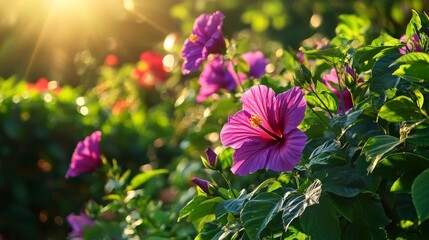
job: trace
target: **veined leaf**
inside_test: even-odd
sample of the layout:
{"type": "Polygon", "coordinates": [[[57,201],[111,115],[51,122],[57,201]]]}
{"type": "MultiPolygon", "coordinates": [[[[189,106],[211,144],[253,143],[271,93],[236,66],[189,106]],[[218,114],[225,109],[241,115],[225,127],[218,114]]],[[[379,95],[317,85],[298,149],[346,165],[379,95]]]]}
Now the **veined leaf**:
{"type": "Polygon", "coordinates": [[[215,213],[217,219],[221,218],[223,216],[228,213],[239,214],[241,210],[243,207],[244,203],[247,198],[247,194],[244,188],[241,192],[239,197],[235,199],[229,199],[222,202],[217,206],[215,213]]]}
{"type": "Polygon", "coordinates": [[[383,56],[378,59],[375,63],[372,69],[372,76],[370,80],[369,79],[370,85],[370,91],[376,93],[380,95],[384,95],[387,89],[394,88],[399,84],[400,77],[392,75],[395,70],[399,67],[399,64],[392,64],[402,55],[398,53],[396,54],[392,54],[383,56]]]}
{"type": "Polygon", "coordinates": [[[386,102],[381,108],[379,112],[379,116],[389,122],[395,122],[393,123],[399,122],[424,118],[420,111],[418,107],[409,97],[405,96],[400,96],[395,98],[390,101],[386,102]]]}
{"type": "Polygon", "coordinates": [[[342,167],[337,167],[330,170],[328,175],[323,181],[324,187],[324,191],[331,192],[339,196],[348,197],[352,197],[357,195],[362,192],[366,189],[366,183],[364,177],[359,174],[356,169],[352,168],[348,166],[340,166],[342,167]]]}
{"type": "Polygon", "coordinates": [[[259,239],[261,232],[265,229],[268,224],[279,212],[281,206],[282,200],[281,196],[272,192],[266,192],[260,194],[253,199],[247,202],[242,210],[241,215],[241,220],[245,229],[247,236],[252,240],[259,239]]]}
{"type": "Polygon", "coordinates": [[[393,136],[387,135],[378,135],[380,136],[375,136],[368,139],[364,146],[360,155],[364,154],[368,163],[369,161],[370,163],[367,169],[369,174],[373,171],[377,164],[383,157],[392,152],[395,147],[401,143],[399,139],[393,136]]]}

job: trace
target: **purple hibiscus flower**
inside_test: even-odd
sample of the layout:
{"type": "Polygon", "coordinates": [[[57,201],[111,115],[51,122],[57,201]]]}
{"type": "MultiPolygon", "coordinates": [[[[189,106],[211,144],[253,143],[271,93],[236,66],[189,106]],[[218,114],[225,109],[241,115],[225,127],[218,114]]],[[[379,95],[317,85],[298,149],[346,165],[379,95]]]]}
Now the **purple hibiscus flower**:
{"type": "Polygon", "coordinates": [[[73,231],[69,233],[69,238],[73,240],[83,240],[84,238],[83,233],[84,235],[84,227],[89,227],[93,225],[94,225],[94,221],[88,217],[85,213],[81,213],[78,215],[71,213],[73,214],[71,214],[67,216],[67,220],[73,231]]]}
{"type": "Polygon", "coordinates": [[[198,103],[202,102],[214,93],[218,92],[221,89],[225,89],[231,92],[237,87],[238,83],[238,78],[233,69],[231,62],[223,60],[222,56],[218,55],[209,61],[204,67],[199,78],[198,82],[201,87],[198,95],[196,100],[198,103]]]}
{"type": "Polygon", "coordinates": [[[182,51],[181,55],[184,59],[182,71],[183,74],[187,74],[198,69],[202,62],[207,59],[208,55],[214,53],[219,53],[226,48],[225,41],[222,31],[222,28],[224,16],[221,11],[217,11],[212,14],[202,14],[195,20],[192,32],[189,37],[185,40],[182,51]]]}
{"type": "Polygon", "coordinates": [[[228,121],[223,127],[220,135],[222,144],[234,148],[233,163],[231,170],[234,174],[245,175],[265,168],[280,172],[292,170],[300,160],[302,152],[306,144],[307,137],[302,131],[297,128],[304,117],[306,105],[304,95],[298,87],[293,88],[276,96],[274,90],[262,85],[258,85],[251,88],[243,94],[241,101],[243,104],[243,109],[228,119],[228,121]]]}
{"type": "Polygon", "coordinates": [[[89,136],[88,136],[82,141],[78,142],[73,154],[70,165],[65,177],[67,178],[76,176],[81,174],[81,173],[93,171],[100,166],[101,162],[101,157],[99,149],[99,145],[101,140],[101,131],[96,131],[89,136]]]}
{"type": "Polygon", "coordinates": [[[401,54],[405,54],[409,52],[422,52],[422,49],[420,39],[418,35],[419,34],[413,34],[407,42],[406,35],[401,36],[400,40],[402,43],[406,43],[406,46],[403,47],[399,49],[399,51],[401,54]]]}
{"type": "Polygon", "coordinates": [[[245,60],[249,66],[249,70],[248,74],[250,77],[259,78],[266,73],[266,65],[268,64],[268,60],[264,57],[263,53],[259,51],[255,51],[257,52],[248,52],[241,54],[241,58],[245,60]]]}
{"type": "MultiPolygon", "coordinates": [[[[339,114],[344,114],[345,112],[353,107],[353,103],[352,96],[349,90],[344,86],[342,86],[342,97],[344,101],[344,110],[341,101],[340,91],[338,87],[339,83],[338,76],[334,67],[330,71],[322,76],[322,81],[337,97],[340,104],[338,111],[339,114]]],[[[357,76],[354,70],[347,65],[345,67],[345,73],[350,75],[355,80],[357,76]]],[[[363,80],[359,79],[358,81],[360,82],[363,80]]]]}

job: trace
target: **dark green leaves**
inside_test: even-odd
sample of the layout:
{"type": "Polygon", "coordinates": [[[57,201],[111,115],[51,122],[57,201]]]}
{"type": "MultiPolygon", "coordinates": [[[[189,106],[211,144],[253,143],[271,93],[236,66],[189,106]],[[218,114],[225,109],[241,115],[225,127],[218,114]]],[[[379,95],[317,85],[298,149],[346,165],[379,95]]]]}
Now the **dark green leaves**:
{"type": "Polygon", "coordinates": [[[281,202],[282,197],[277,194],[268,192],[266,193],[262,193],[253,199],[248,202],[244,207],[241,215],[241,219],[247,235],[248,235],[251,240],[255,239],[259,239],[261,233],[268,224],[278,213],[280,209],[282,201],[281,202]]]}
{"type": "Polygon", "coordinates": [[[402,142],[397,138],[389,135],[380,135],[378,136],[372,137],[368,139],[364,146],[362,150],[362,154],[364,154],[366,158],[367,162],[369,162],[370,163],[367,170],[370,174],[372,172],[377,164],[386,154],[391,153],[392,150],[402,142]]]}
{"type": "Polygon", "coordinates": [[[413,184],[412,185],[411,193],[412,195],[412,199],[418,215],[419,217],[420,222],[422,222],[428,219],[429,217],[429,203],[428,205],[429,193],[428,183],[429,181],[429,169],[426,169],[426,170],[416,177],[413,184]]]}

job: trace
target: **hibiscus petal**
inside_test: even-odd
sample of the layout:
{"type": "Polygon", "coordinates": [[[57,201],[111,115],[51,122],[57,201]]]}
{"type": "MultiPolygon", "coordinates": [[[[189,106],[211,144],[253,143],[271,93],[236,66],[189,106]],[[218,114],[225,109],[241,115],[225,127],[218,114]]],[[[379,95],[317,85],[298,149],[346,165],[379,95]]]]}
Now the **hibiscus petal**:
{"type": "Polygon", "coordinates": [[[223,127],[220,134],[220,138],[223,145],[232,147],[233,148],[238,148],[246,142],[253,138],[257,137],[264,141],[269,141],[273,138],[270,136],[259,127],[252,127],[249,122],[250,113],[242,110],[238,112],[233,116],[229,118],[227,123],[223,127]]]}
{"type": "Polygon", "coordinates": [[[307,136],[299,129],[296,128],[284,136],[283,142],[275,147],[270,148],[266,168],[269,169],[280,172],[293,170],[295,166],[301,159],[301,155],[304,148],[306,144],[307,136]]]}
{"type": "Polygon", "coordinates": [[[299,87],[293,87],[293,88],[281,94],[276,97],[275,107],[276,107],[275,111],[277,115],[278,122],[284,134],[288,134],[290,131],[295,129],[302,121],[305,115],[306,102],[304,98],[304,94],[302,92],[299,87]]]}
{"type": "Polygon", "coordinates": [[[269,153],[272,146],[273,142],[269,142],[265,140],[259,139],[261,138],[252,137],[249,141],[245,142],[241,147],[236,149],[233,155],[234,161],[231,170],[235,174],[243,176],[247,175],[261,169],[265,168],[269,153]]]}
{"type": "Polygon", "coordinates": [[[275,93],[272,89],[267,87],[263,85],[257,85],[252,87],[242,95],[241,101],[243,104],[243,109],[251,114],[257,114],[261,117],[263,121],[262,125],[271,132],[276,133],[279,131],[274,131],[275,127],[274,128],[271,126],[276,126],[275,118],[274,107],[273,103],[275,99],[275,93]]]}

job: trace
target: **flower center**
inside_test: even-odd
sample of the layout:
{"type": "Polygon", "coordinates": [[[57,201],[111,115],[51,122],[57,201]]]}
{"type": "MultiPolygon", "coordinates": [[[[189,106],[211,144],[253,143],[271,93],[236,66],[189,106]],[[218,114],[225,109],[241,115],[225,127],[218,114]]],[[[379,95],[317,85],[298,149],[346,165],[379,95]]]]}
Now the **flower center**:
{"type": "Polygon", "coordinates": [[[257,114],[252,114],[249,119],[249,121],[252,127],[259,127],[272,137],[278,142],[279,142],[282,140],[282,136],[278,136],[278,135],[270,131],[264,127],[262,125],[263,121],[261,117],[257,114]]]}
{"type": "Polygon", "coordinates": [[[257,114],[252,114],[250,118],[249,119],[250,123],[252,127],[257,127],[261,126],[263,121],[262,121],[261,117],[257,114]]]}
{"type": "Polygon", "coordinates": [[[198,41],[198,37],[194,34],[190,34],[189,39],[192,43],[196,43],[198,41]]]}

